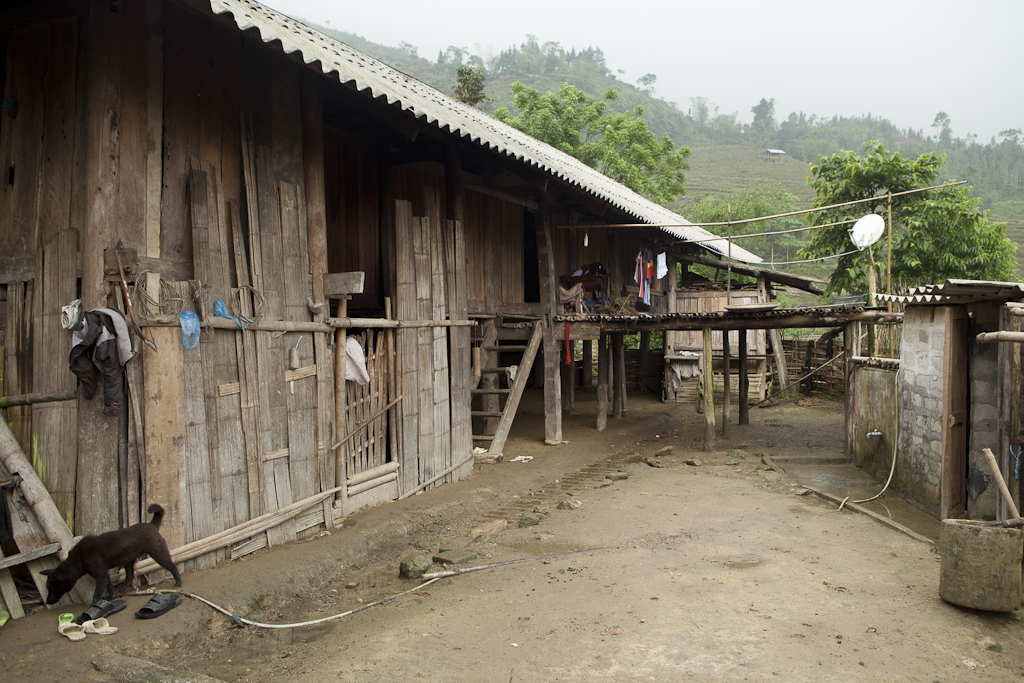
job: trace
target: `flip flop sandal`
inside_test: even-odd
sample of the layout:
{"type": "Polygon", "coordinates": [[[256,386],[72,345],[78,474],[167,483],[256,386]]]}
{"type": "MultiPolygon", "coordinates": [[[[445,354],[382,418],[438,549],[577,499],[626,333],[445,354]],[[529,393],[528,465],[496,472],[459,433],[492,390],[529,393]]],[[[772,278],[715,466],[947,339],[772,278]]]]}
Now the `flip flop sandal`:
{"type": "Polygon", "coordinates": [[[138,611],[134,614],[137,618],[144,619],[156,618],[177,606],[182,602],[182,595],[178,593],[170,594],[156,594],[138,611]]]}
{"type": "Polygon", "coordinates": [[[81,625],[69,622],[63,622],[58,624],[58,632],[62,635],[66,636],[70,641],[78,641],[86,639],[86,635],[84,627],[81,625]]]}
{"type": "Polygon", "coordinates": [[[86,621],[82,626],[86,634],[112,635],[118,631],[117,627],[110,626],[107,619],[102,617],[95,620],[86,621]]]}
{"type": "Polygon", "coordinates": [[[75,621],[76,624],[82,625],[87,621],[94,620],[110,616],[124,610],[127,606],[127,602],[122,599],[116,599],[112,601],[101,600],[80,615],[75,621]]]}

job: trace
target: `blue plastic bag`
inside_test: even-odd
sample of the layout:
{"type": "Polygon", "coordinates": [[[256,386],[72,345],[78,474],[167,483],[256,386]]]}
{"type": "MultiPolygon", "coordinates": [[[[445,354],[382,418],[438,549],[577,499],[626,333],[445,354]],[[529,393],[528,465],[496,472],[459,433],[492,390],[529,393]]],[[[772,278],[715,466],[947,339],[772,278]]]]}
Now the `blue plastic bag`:
{"type": "Polygon", "coordinates": [[[217,317],[222,317],[234,320],[240,329],[246,329],[248,326],[248,322],[243,323],[238,317],[230,315],[226,305],[222,299],[216,298],[214,305],[214,315],[217,317]]]}
{"type": "Polygon", "coordinates": [[[190,311],[185,311],[180,314],[179,319],[183,346],[188,350],[194,349],[199,342],[201,329],[199,320],[196,314],[190,311]]]}

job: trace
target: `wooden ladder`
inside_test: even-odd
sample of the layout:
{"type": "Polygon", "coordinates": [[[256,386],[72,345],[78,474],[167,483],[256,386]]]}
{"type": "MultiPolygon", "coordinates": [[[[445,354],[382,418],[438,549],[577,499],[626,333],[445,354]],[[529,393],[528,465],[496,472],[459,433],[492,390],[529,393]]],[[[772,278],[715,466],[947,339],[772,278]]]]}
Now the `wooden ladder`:
{"type": "Polygon", "coordinates": [[[494,395],[505,396],[504,407],[499,411],[471,410],[471,416],[485,418],[484,423],[490,422],[487,418],[499,418],[493,434],[474,434],[471,439],[475,442],[489,442],[488,455],[497,455],[502,453],[506,440],[531,371],[542,337],[542,323],[536,322],[528,343],[524,345],[501,345],[485,346],[484,350],[497,353],[522,352],[522,357],[515,372],[515,378],[510,380],[511,366],[499,366],[480,369],[482,373],[492,374],[506,378],[507,387],[481,388],[477,387],[472,390],[472,396],[494,395]]]}

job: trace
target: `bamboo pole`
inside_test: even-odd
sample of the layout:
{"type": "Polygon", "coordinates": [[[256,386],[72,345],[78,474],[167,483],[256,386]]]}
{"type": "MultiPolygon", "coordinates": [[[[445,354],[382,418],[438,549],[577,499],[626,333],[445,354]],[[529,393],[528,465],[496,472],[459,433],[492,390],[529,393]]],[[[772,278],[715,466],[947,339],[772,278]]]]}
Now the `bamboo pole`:
{"type": "MultiPolygon", "coordinates": [[[[329,318],[323,323],[307,321],[258,321],[250,322],[244,327],[240,327],[233,319],[210,316],[201,324],[204,328],[263,331],[310,332],[322,332],[327,333],[337,329],[360,328],[435,328],[476,326],[477,322],[473,320],[445,320],[411,321],[388,320],[381,318],[329,318]]],[[[140,323],[140,327],[176,327],[181,325],[176,318],[172,320],[150,320],[140,323]]]]}
{"type": "Polygon", "coordinates": [[[392,472],[383,476],[367,480],[359,484],[349,486],[348,490],[349,496],[354,496],[360,493],[370,490],[379,486],[398,479],[398,472],[392,472]]]}
{"type": "Polygon", "coordinates": [[[25,394],[6,397],[0,397],[0,409],[15,406],[49,402],[72,400],[76,398],[77,393],[77,389],[74,390],[40,393],[25,394]]]}
{"type": "MultiPolygon", "coordinates": [[[[1014,342],[1019,343],[1024,342],[1024,332],[1001,330],[1003,331],[989,332],[981,333],[977,335],[976,339],[979,344],[998,342],[1014,342]]],[[[1010,309],[1011,315],[1024,315],[1024,311],[1017,313],[1015,309],[1010,309]]]]}
{"type": "MultiPolygon", "coordinates": [[[[172,561],[178,563],[228,546],[240,540],[254,536],[295,517],[343,488],[335,487],[235,526],[231,528],[171,550],[172,561]]],[[[151,558],[136,564],[136,574],[144,574],[159,569],[159,565],[151,558]]]]}
{"type": "Polygon", "coordinates": [[[395,462],[391,462],[362,472],[356,473],[348,477],[348,485],[353,486],[374,479],[382,477],[397,471],[399,468],[399,463],[395,462]]]}
{"type": "Polygon", "coordinates": [[[21,449],[6,421],[2,420],[0,424],[0,457],[9,474],[19,473],[22,478],[20,489],[26,501],[32,509],[43,531],[49,541],[59,543],[61,547],[58,555],[61,560],[66,559],[68,552],[74,545],[74,539],[71,532],[42,482],[21,449]]]}
{"type": "Polygon", "coordinates": [[[1021,516],[1008,489],[993,453],[990,448],[983,448],[983,453],[991,470],[1005,502],[1014,519],[1018,518],[1021,516]]]}

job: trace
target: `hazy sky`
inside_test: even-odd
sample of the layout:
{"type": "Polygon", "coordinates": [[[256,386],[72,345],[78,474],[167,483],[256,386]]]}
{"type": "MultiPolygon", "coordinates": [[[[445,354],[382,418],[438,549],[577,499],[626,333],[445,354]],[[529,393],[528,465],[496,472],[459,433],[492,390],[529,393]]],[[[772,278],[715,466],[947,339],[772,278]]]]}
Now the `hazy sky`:
{"type": "Polygon", "coordinates": [[[781,121],[794,111],[822,117],[870,115],[884,117],[901,129],[912,128],[931,134],[936,112],[948,112],[954,137],[975,133],[983,144],[1003,129],[1024,127],[1024,0],[865,0],[842,2],[791,0],[706,2],[655,0],[566,2],[562,0],[518,0],[506,3],[394,0],[347,2],[336,0],[264,0],[267,5],[290,16],[362,36],[371,41],[395,47],[403,41],[416,46],[420,56],[434,61],[439,51],[452,44],[489,57],[534,35],[540,43],[557,42],[565,49],[602,48],[609,68],[629,84],[648,73],[657,74],[656,94],[687,111],[692,97],[704,96],[724,114],[737,113],[740,122],[752,121],[751,108],[763,98],[775,100],[776,119],[781,121]]]}

